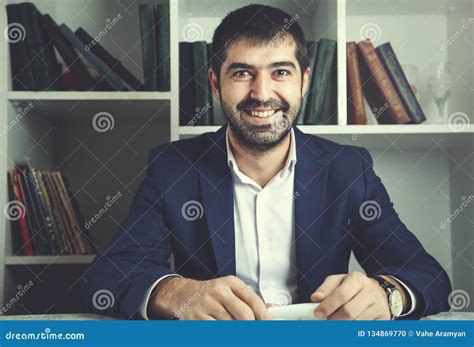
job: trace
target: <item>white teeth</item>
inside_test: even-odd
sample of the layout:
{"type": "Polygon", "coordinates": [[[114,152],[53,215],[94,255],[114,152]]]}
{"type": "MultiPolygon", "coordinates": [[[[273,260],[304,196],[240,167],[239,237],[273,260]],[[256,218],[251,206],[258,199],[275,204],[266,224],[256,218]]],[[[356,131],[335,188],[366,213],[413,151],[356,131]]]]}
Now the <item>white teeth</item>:
{"type": "Polygon", "coordinates": [[[275,110],[269,110],[265,111],[250,111],[250,114],[253,116],[257,117],[264,118],[268,117],[272,115],[277,111],[275,110]]]}

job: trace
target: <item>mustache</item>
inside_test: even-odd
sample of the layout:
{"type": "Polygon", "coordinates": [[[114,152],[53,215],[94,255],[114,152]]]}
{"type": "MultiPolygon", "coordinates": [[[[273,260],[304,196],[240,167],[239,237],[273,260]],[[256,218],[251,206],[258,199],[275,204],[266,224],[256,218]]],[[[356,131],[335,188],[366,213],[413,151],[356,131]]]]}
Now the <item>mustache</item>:
{"type": "Polygon", "coordinates": [[[264,108],[283,109],[281,110],[286,111],[288,110],[290,106],[287,102],[283,100],[279,100],[272,98],[263,102],[260,101],[256,99],[250,98],[243,100],[236,105],[237,110],[241,111],[253,108],[264,108]]]}

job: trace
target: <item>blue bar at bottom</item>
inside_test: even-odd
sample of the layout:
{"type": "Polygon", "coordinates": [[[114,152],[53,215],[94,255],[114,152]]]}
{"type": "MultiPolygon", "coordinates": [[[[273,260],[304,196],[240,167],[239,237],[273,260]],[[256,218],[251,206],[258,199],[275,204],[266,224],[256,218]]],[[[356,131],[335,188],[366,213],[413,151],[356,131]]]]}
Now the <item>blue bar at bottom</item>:
{"type": "Polygon", "coordinates": [[[298,321],[244,322],[240,321],[228,322],[170,321],[0,321],[0,346],[211,346],[313,346],[360,345],[385,346],[389,345],[406,346],[473,346],[474,321],[298,321]]]}

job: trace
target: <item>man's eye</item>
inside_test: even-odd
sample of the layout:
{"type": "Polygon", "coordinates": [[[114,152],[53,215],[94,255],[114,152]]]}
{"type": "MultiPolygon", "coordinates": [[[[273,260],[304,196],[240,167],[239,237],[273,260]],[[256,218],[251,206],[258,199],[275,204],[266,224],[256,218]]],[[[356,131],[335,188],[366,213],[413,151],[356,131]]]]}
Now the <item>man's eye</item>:
{"type": "Polygon", "coordinates": [[[275,74],[278,76],[286,76],[290,75],[290,72],[287,70],[281,69],[279,69],[275,71],[275,74]]]}
{"type": "Polygon", "coordinates": [[[249,71],[245,70],[238,70],[240,71],[236,71],[233,75],[233,76],[240,77],[246,77],[250,75],[249,71]]]}

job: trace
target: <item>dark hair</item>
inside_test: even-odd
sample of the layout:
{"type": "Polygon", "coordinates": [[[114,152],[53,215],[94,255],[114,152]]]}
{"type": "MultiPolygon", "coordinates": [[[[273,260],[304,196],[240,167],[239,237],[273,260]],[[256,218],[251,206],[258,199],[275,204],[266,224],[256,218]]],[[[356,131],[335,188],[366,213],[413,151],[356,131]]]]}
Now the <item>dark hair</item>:
{"type": "Polygon", "coordinates": [[[296,50],[295,54],[303,74],[309,64],[306,48],[306,43],[303,31],[297,22],[299,18],[298,14],[292,17],[282,10],[270,6],[253,4],[238,9],[231,12],[224,18],[215,31],[213,37],[211,55],[211,66],[219,80],[221,67],[226,58],[227,49],[231,44],[239,39],[244,38],[249,39],[256,44],[263,44],[274,41],[287,39],[292,36],[296,44],[296,50]]]}

